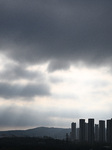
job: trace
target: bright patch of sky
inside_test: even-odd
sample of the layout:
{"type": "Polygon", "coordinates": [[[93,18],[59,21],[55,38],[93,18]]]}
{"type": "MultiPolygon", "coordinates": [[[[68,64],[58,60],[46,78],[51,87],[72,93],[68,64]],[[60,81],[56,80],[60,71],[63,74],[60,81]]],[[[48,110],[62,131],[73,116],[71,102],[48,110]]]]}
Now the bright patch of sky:
{"type": "MultiPolygon", "coordinates": [[[[12,121],[15,125],[17,129],[16,123],[16,119],[20,116],[27,112],[27,116],[33,116],[35,120],[31,121],[33,122],[32,126],[28,121],[28,125],[24,124],[20,126],[23,128],[38,126],[46,125],[44,126],[65,127],[70,127],[71,121],[76,121],[78,125],[78,118],[84,118],[86,119],[90,117],[96,118],[96,123],[101,118],[106,119],[106,117],[111,117],[112,93],[112,76],[110,72],[110,68],[108,67],[94,68],[80,67],[73,65],[67,70],[59,70],[52,72],[47,72],[48,63],[43,64],[28,66],[25,69],[31,73],[33,72],[42,74],[42,78],[35,76],[31,79],[29,78],[23,79],[22,77],[14,80],[13,83],[15,82],[17,86],[20,85],[24,85],[29,83],[33,84],[37,84],[43,82],[43,81],[50,86],[50,95],[46,95],[42,97],[38,95],[38,96],[33,95],[30,99],[24,96],[21,99],[21,95],[16,97],[16,96],[8,98],[2,97],[0,100],[0,105],[3,109],[2,115],[8,113],[11,115],[10,109],[12,108],[14,113],[17,117],[13,117],[12,121]],[[46,123],[42,121],[42,117],[47,119],[46,123]],[[106,114],[104,117],[104,113],[106,114]],[[26,112],[22,111],[25,110],[26,112]],[[41,120],[40,117],[38,117],[41,116],[41,120]]],[[[16,64],[7,58],[7,62],[3,63],[1,72],[5,70],[5,66],[10,62],[14,65],[16,64]]],[[[6,124],[5,126],[0,128],[3,130],[7,128],[9,129],[13,128],[10,123],[8,128],[6,124]]],[[[12,84],[12,79],[4,82],[9,84],[12,84]]],[[[2,57],[0,57],[0,61],[3,62],[3,58],[6,57],[2,55],[2,57]]],[[[27,118],[26,121],[27,123],[27,118]]]]}

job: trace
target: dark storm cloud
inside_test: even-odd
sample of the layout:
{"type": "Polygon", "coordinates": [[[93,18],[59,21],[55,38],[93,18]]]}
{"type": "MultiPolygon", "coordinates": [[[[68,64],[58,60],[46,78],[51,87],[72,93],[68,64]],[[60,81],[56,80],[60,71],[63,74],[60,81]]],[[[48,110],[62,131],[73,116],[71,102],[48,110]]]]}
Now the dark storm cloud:
{"type": "Polygon", "coordinates": [[[111,64],[112,52],[112,41],[111,43],[112,35],[112,0],[96,0],[92,1],[86,0],[85,1],[81,0],[72,0],[68,1],[64,0],[47,0],[49,1],[41,0],[35,1],[26,0],[28,1],[6,0],[0,0],[0,45],[1,51],[3,50],[7,52],[6,54],[13,59],[22,63],[35,63],[49,61],[51,62],[48,68],[49,71],[53,71],[59,69],[67,69],[71,63],[77,63],[79,60],[89,65],[104,65],[111,64]]]}
{"type": "Polygon", "coordinates": [[[19,97],[20,98],[27,98],[29,101],[29,97],[30,98],[37,96],[46,96],[50,95],[50,90],[48,86],[49,85],[43,84],[36,84],[38,85],[34,84],[30,84],[24,85],[16,84],[12,85],[8,83],[0,83],[0,97],[2,97],[6,99],[15,98],[19,97]]]}
{"type": "Polygon", "coordinates": [[[26,67],[21,65],[17,64],[19,65],[15,64],[17,65],[11,64],[7,64],[4,66],[4,70],[1,70],[0,73],[0,77],[3,81],[3,79],[7,80],[11,80],[24,79],[33,79],[31,80],[35,79],[39,80],[44,78],[44,76],[41,72],[35,71],[30,71],[25,68],[26,67]]]}

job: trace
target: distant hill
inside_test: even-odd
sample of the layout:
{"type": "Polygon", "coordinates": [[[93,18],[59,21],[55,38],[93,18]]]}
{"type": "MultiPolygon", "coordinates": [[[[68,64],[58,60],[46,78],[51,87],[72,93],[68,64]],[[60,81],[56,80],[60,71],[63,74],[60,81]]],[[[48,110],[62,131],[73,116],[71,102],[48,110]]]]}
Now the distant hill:
{"type": "Polygon", "coordinates": [[[0,131],[0,137],[46,137],[44,136],[60,139],[65,139],[66,135],[67,132],[69,134],[70,133],[70,129],[68,128],[69,129],[59,128],[55,128],[41,127],[37,127],[39,128],[35,128],[26,130],[18,130],[4,131],[0,131]]]}

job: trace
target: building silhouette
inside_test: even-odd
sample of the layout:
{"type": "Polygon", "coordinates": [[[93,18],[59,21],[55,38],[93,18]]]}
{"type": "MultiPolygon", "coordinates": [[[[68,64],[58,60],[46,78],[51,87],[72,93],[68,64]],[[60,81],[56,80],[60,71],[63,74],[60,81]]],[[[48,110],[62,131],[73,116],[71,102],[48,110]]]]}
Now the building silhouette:
{"type": "Polygon", "coordinates": [[[98,124],[95,124],[94,132],[95,138],[95,142],[98,142],[99,140],[99,128],[98,124]]]}
{"type": "Polygon", "coordinates": [[[85,141],[88,141],[88,123],[85,122],[85,141]]]}
{"type": "Polygon", "coordinates": [[[97,143],[100,142],[98,143],[103,143],[107,142],[107,143],[112,145],[112,119],[108,119],[107,122],[107,126],[105,126],[105,121],[103,120],[99,120],[99,124],[95,124],[95,122],[94,118],[90,118],[89,120],[88,118],[88,123],[85,122],[85,119],[79,119],[79,128],[76,128],[76,123],[72,122],[71,125],[71,141],[74,141],[82,143],[86,143],[88,142],[89,144],[93,144],[97,142],[97,143]]]}
{"type": "Polygon", "coordinates": [[[76,140],[79,140],[79,128],[76,128],[76,140]]]}
{"type": "Polygon", "coordinates": [[[112,119],[108,120],[107,121],[107,129],[106,133],[108,134],[106,134],[107,136],[106,140],[107,138],[107,143],[112,143],[112,119]]]}
{"type": "Polygon", "coordinates": [[[80,142],[85,142],[85,119],[80,119],[79,122],[79,138],[80,142]]]}
{"type": "Polygon", "coordinates": [[[71,125],[71,138],[73,141],[76,140],[76,123],[72,122],[71,125]]]}
{"type": "Polygon", "coordinates": [[[105,143],[105,121],[104,120],[100,120],[99,123],[99,142],[103,143],[104,141],[105,143]]]}
{"type": "Polygon", "coordinates": [[[88,119],[88,142],[91,144],[95,143],[94,142],[94,119],[88,119]]]}

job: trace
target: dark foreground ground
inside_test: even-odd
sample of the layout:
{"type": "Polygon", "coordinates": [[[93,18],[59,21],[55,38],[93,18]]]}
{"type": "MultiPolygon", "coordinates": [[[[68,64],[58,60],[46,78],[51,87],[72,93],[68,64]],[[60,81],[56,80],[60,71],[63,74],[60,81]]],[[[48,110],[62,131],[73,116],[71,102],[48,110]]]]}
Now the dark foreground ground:
{"type": "Polygon", "coordinates": [[[0,150],[112,150],[112,147],[108,145],[104,144],[96,144],[92,145],[76,143],[71,142],[67,142],[63,140],[59,140],[48,138],[31,138],[27,137],[23,138],[24,137],[20,138],[15,137],[11,138],[0,138],[0,150]]]}

